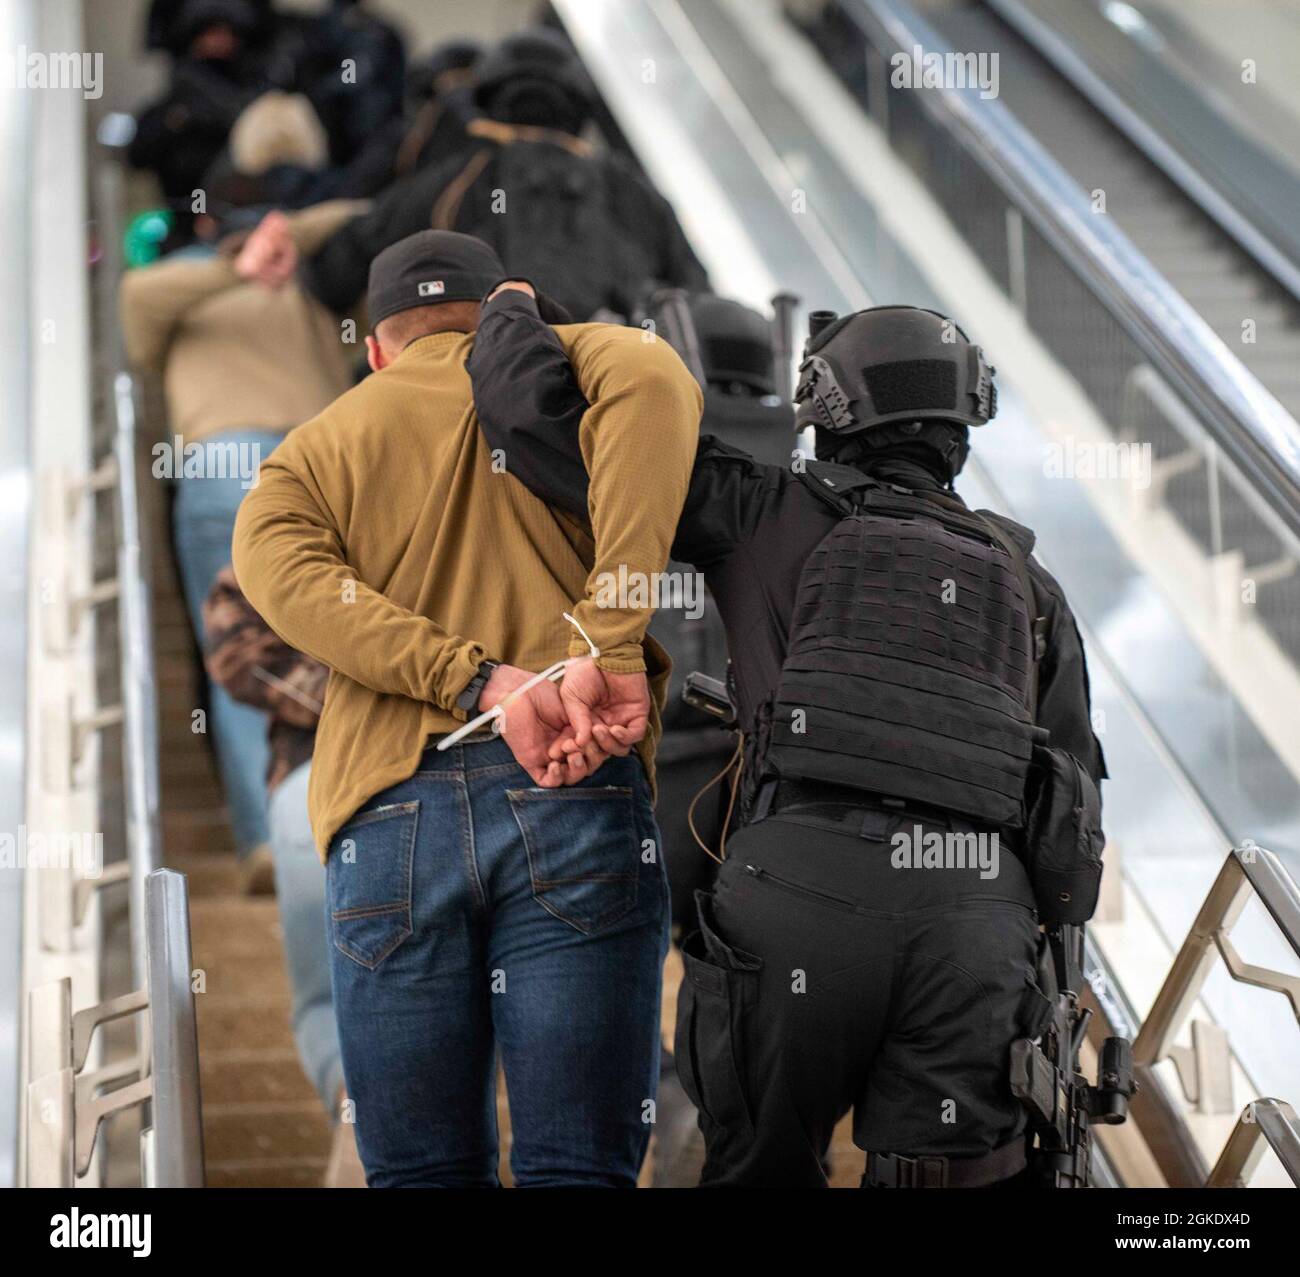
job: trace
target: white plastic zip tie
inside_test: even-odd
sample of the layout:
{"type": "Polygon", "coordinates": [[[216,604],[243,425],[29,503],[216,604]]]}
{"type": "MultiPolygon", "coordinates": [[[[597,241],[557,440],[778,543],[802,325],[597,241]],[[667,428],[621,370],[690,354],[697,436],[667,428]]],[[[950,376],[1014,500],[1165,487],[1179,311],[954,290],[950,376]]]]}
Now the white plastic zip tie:
{"type": "Polygon", "coordinates": [[[439,752],[445,751],[458,743],[472,733],[498,717],[503,717],[507,706],[543,681],[559,681],[569,665],[582,660],[593,659],[599,656],[599,650],[576,619],[566,611],[562,616],[576,628],[590,649],[589,656],[567,658],[553,664],[546,669],[534,675],[506,696],[501,702],[467,722],[441,740],[436,747],[439,752]]]}

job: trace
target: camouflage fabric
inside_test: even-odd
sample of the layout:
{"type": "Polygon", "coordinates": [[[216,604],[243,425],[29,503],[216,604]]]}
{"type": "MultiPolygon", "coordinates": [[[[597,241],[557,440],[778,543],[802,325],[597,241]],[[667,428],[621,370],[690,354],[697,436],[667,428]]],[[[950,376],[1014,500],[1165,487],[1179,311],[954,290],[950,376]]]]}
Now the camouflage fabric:
{"type": "Polygon", "coordinates": [[[240,589],[230,565],[220,571],[204,603],[205,663],[210,677],[236,700],[268,712],[268,733],[271,755],[266,781],[269,793],[295,769],[311,758],[328,675],[328,668],[283,642],[256,612],[240,589]]]}

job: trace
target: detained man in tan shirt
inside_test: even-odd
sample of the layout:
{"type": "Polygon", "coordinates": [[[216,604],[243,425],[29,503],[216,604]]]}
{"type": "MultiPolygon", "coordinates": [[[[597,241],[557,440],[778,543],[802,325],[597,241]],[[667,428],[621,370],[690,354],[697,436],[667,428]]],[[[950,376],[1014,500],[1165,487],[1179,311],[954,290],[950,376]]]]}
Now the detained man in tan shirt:
{"type": "MultiPolygon", "coordinates": [[[[291,428],[322,410],[352,384],[360,346],[342,340],[341,320],[295,284],[298,254],[311,252],[344,221],[366,207],[362,202],[337,201],[288,215],[274,211],[236,248],[229,239],[212,259],[175,257],[126,273],[121,288],[122,329],[128,354],[135,368],[160,375],[166,397],[168,436],[154,445],[154,476],[175,481],[172,526],[175,552],[189,616],[200,645],[206,641],[201,607],[220,570],[229,562],[235,514],[259,467],[291,428]]],[[[264,781],[268,759],[265,715],[213,685],[210,692],[212,738],[228,803],[245,887],[252,892],[271,890],[271,867],[264,781]]]]}
{"type": "Polygon", "coordinates": [[[511,1101],[513,1178],[520,1186],[633,1186],[647,1145],[657,1081],[660,979],[667,938],[667,893],[650,788],[667,660],[645,633],[649,608],[609,606],[601,581],[663,570],[694,460],[701,404],[699,388],[669,346],[627,328],[590,324],[557,328],[590,405],[579,430],[590,479],[589,529],[533,498],[480,436],[466,368],[481,297],[504,273],[491,248],[465,235],[427,230],[384,250],[371,265],[372,376],[285,439],[239,510],[234,549],[235,574],[251,602],[286,641],[331,668],[308,795],[317,847],[326,864],[334,991],[348,1094],[355,1106],[359,1149],[371,1186],[496,1185],[495,1061],[500,1053],[511,1101]],[[439,751],[436,743],[471,717],[505,701],[503,726],[439,751]],[[523,695],[507,699],[527,678],[566,657],[587,658],[523,695]],[[555,744],[571,749],[564,763],[549,759],[555,744]]]}

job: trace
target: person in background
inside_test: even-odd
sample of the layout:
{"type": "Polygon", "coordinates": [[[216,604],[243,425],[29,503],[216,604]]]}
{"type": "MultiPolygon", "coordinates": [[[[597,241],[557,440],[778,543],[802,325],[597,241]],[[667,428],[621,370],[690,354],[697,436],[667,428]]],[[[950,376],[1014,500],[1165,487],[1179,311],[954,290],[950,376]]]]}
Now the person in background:
{"type": "Polygon", "coordinates": [[[231,129],[243,109],[271,85],[267,77],[267,48],[274,26],[269,5],[259,6],[247,0],[183,0],[179,3],[155,3],[149,18],[148,45],[166,50],[173,57],[167,86],[161,97],[138,112],[135,134],[126,152],[132,166],[154,172],[174,221],[166,246],[168,252],[189,242],[193,235],[196,196],[209,169],[225,147],[231,129]]]}
{"type": "MultiPolygon", "coordinates": [[[[214,231],[233,229],[241,219],[255,220],[269,208],[296,209],[323,202],[316,194],[336,185],[336,170],[329,167],[329,139],[307,96],[271,90],[257,98],[244,109],[231,128],[228,144],[203,179],[208,217],[214,231]]],[[[197,229],[200,239],[209,235],[201,224],[197,229]]]]}
{"type": "Polygon", "coordinates": [[[365,290],[367,264],[389,244],[429,226],[472,234],[492,245],[509,270],[533,279],[539,289],[580,321],[604,312],[629,315],[648,280],[697,290],[708,286],[704,272],[685,239],[672,208],[626,156],[598,148],[582,136],[596,103],[595,90],[573,49],[554,32],[540,27],[507,38],[484,56],[475,71],[474,104],[483,114],[466,124],[467,142],[449,161],[422,169],[389,188],[366,214],[348,222],[303,264],[304,285],[324,304],[341,313],[357,304],[365,290]]]}
{"type": "MultiPolygon", "coordinates": [[[[356,349],[338,318],[291,284],[299,252],[308,251],[359,206],[340,202],[288,216],[270,213],[251,235],[211,260],[170,259],[128,273],[121,284],[121,318],[128,356],[137,368],[161,375],[171,436],[155,446],[154,474],[174,481],[173,542],[187,608],[196,636],[203,642],[202,603],[219,571],[229,562],[236,509],[256,480],[258,464],[275,449],[289,428],[318,412],[352,384],[356,349]]],[[[272,879],[263,778],[268,760],[264,715],[213,687],[210,700],[211,734],[228,803],[245,885],[249,891],[270,891],[272,879]]]]}
{"type": "Polygon", "coordinates": [[[390,247],[372,263],[368,293],[370,377],[289,436],[265,464],[237,519],[233,563],[245,594],[281,637],[331,668],[308,793],[317,848],[326,864],[335,1000],[348,1094],[356,1108],[358,1145],[371,1187],[497,1185],[495,1074],[499,1052],[510,1099],[514,1181],[520,1186],[634,1186],[646,1148],[657,1073],[661,983],[668,928],[667,888],[652,807],[653,757],[667,672],[661,649],[645,636],[650,607],[604,596],[603,581],[622,570],[648,580],[663,569],[694,452],[701,404],[699,387],[666,343],[644,343],[638,330],[582,324],[560,330],[592,406],[579,428],[591,465],[591,535],[500,474],[476,424],[465,366],[483,295],[502,267],[486,243],[447,231],[423,231],[390,247]],[[435,748],[470,718],[501,708],[500,729],[435,748]],[[569,654],[561,685],[532,678],[569,654]],[[574,742],[559,762],[548,753],[561,736],[574,742]]]}
{"type": "Polygon", "coordinates": [[[402,115],[406,58],[404,38],[394,26],[372,14],[361,0],[329,0],[322,13],[295,15],[297,21],[286,27],[276,52],[293,67],[291,88],[308,96],[322,121],[330,141],[331,165],[342,168],[355,159],[372,137],[402,115]]]}
{"type": "MultiPolygon", "coordinates": [[[[323,126],[327,160],[295,176],[281,171],[266,200],[282,207],[303,207],[323,200],[372,194],[392,178],[391,166],[362,153],[402,122],[405,46],[400,33],[353,0],[332,0],[323,12],[279,11],[267,0],[156,0],[149,13],[145,44],[171,54],[168,86],[161,97],[141,110],[127,156],[133,166],[155,172],[174,223],[164,246],[166,253],[189,245],[212,201],[211,183],[229,178],[226,144],[237,121],[251,104],[268,92],[305,96],[323,126]]],[[[228,188],[217,199],[231,197],[228,188]]]]}
{"type": "MultiPolygon", "coordinates": [[[[330,163],[328,138],[306,95],[270,91],[250,104],[234,123],[228,146],[203,179],[210,213],[234,225],[269,208],[302,208],[336,199],[364,198],[379,193],[399,177],[449,157],[466,143],[465,126],[473,112],[467,81],[481,50],[470,42],[452,40],[412,67],[407,77],[409,113],[391,118],[375,129],[355,156],[343,164],[330,163]]],[[[204,218],[195,225],[200,238],[208,237],[204,218]]]]}
{"type": "Polygon", "coordinates": [[[205,663],[211,680],[236,700],[267,715],[269,760],[266,782],[271,847],[274,860],[276,894],[292,1001],[292,1026],[299,1059],[336,1130],[325,1187],[364,1184],[351,1123],[340,1119],[345,1095],[337,1026],[331,997],[329,951],[325,906],[325,880],[315,850],[308,812],[307,795],[311,758],[329,670],[281,641],[246,600],[229,565],[219,573],[204,603],[205,663]]]}
{"type": "Polygon", "coordinates": [[[409,66],[406,87],[407,113],[392,161],[392,179],[397,179],[446,160],[466,143],[466,125],[480,113],[472,100],[475,68],[483,56],[483,47],[475,41],[458,38],[446,42],[409,66]]]}

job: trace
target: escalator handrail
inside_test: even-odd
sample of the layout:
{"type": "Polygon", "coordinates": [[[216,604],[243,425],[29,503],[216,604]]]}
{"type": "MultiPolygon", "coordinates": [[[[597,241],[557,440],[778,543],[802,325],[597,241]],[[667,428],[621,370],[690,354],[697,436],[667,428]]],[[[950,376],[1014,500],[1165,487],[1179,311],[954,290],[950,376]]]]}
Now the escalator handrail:
{"type": "MultiPolygon", "coordinates": [[[[979,90],[945,86],[918,92],[923,107],[978,160],[995,182],[1116,317],[1150,361],[1191,404],[1211,435],[1294,533],[1300,536],[1300,426],[1234,355],[1193,308],[1143,256],[1113,222],[1094,213],[1087,195],[999,100],[979,100],[979,90]]],[[[874,47],[909,53],[916,47],[942,55],[954,51],[904,0],[844,0],[839,9],[874,47]]]]}
{"type": "MultiPolygon", "coordinates": [[[[1086,55],[1046,18],[1032,11],[1022,0],[984,0],[991,8],[1143,153],[1292,296],[1300,300],[1300,228],[1275,218],[1261,201],[1261,194],[1271,195],[1274,206],[1283,190],[1300,199],[1300,183],[1290,168],[1273,159],[1152,56],[1145,56],[1135,77],[1146,83],[1157,80],[1160,93],[1147,89],[1148,100],[1161,95],[1168,102],[1157,129],[1132,103],[1113,63],[1108,66],[1111,76],[1102,75],[1086,55]]],[[[1083,5],[1074,12],[1083,19],[1096,12],[1083,5]]],[[[1097,14],[1097,21],[1119,36],[1113,25],[1097,14]]]]}

